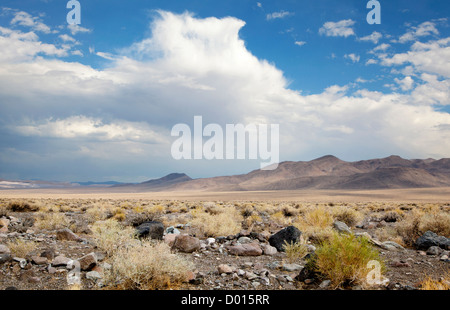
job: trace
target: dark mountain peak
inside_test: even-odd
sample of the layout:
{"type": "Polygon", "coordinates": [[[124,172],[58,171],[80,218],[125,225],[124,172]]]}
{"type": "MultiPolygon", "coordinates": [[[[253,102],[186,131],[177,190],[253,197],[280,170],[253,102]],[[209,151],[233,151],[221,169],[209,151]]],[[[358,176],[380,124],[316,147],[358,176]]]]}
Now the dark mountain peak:
{"type": "Polygon", "coordinates": [[[179,180],[185,181],[192,180],[192,178],[191,178],[184,173],[172,173],[158,179],[154,179],[140,183],[142,184],[157,183],[172,182],[176,180],[177,181],[181,181],[179,180]]]}
{"type": "Polygon", "coordinates": [[[338,158],[332,155],[327,155],[323,156],[319,158],[312,160],[312,162],[322,161],[337,162],[343,161],[338,158]]]}

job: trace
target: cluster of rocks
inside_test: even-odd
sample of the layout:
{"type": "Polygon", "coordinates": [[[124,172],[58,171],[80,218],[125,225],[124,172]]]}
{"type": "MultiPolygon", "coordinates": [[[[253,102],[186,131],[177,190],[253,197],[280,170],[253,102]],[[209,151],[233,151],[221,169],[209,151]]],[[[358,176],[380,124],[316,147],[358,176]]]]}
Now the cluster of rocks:
{"type": "MultiPolygon", "coordinates": [[[[223,236],[212,238],[199,238],[194,235],[183,233],[189,224],[171,226],[166,228],[160,221],[147,221],[135,227],[137,237],[163,241],[175,251],[189,256],[205,265],[206,261],[209,266],[201,266],[203,271],[190,271],[189,283],[215,289],[233,288],[250,289],[274,288],[294,289],[297,283],[315,284],[317,289],[329,289],[331,281],[326,280],[317,283],[318,275],[307,264],[304,266],[298,263],[289,263],[285,262],[284,245],[298,242],[303,234],[294,226],[285,227],[272,234],[266,231],[260,233],[244,230],[235,235],[223,236]]],[[[104,259],[104,253],[95,252],[95,246],[68,229],[62,229],[53,234],[36,234],[29,227],[25,232],[9,231],[12,226],[23,227],[24,221],[13,217],[0,218],[0,266],[7,266],[6,270],[10,270],[21,280],[31,284],[43,282],[42,276],[39,272],[62,277],[70,281],[72,276],[79,269],[81,276],[94,284],[102,286],[102,277],[105,270],[112,268],[104,259]],[[15,257],[5,242],[15,238],[35,241],[41,244],[40,249],[24,257],[15,257]],[[72,254],[62,254],[51,247],[58,242],[63,242],[67,247],[75,249],[72,254]],[[74,251],[83,247],[87,250],[83,253],[74,251]]],[[[440,261],[449,262],[450,239],[428,231],[416,240],[416,249],[418,253],[434,260],[435,255],[440,261]]],[[[333,228],[340,233],[364,237],[374,245],[385,251],[395,253],[404,253],[411,251],[392,241],[381,242],[374,238],[367,232],[353,232],[344,222],[334,221],[333,228]]],[[[418,261],[403,255],[401,259],[391,260],[390,267],[408,270],[418,261]]],[[[390,283],[386,278],[385,287],[396,289],[405,289],[409,287],[396,283],[390,283]]],[[[314,260],[315,247],[307,244],[309,262],[314,260]]]]}
{"type": "MultiPolygon", "coordinates": [[[[73,280],[79,280],[82,274],[88,280],[96,281],[102,278],[102,274],[105,269],[112,268],[108,263],[101,263],[105,256],[99,252],[93,252],[82,256],[77,258],[65,256],[56,251],[52,245],[56,245],[57,241],[71,241],[80,243],[79,247],[90,248],[88,244],[87,240],[81,238],[68,229],[57,230],[55,235],[37,234],[29,230],[24,233],[12,232],[0,234],[0,242],[19,239],[27,241],[33,241],[40,245],[41,250],[35,250],[23,257],[17,257],[6,244],[0,244],[0,265],[6,267],[7,272],[10,276],[15,275],[21,281],[33,284],[43,283],[42,274],[54,275],[69,279],[71,274],[79,278],[73,280]],[[38,276],[39,272],[42,276],[38,276]]],[[[75,248],[69,245],[68,248],[75,248]]]]}
{"type": "Polygon", "coordinates": [[[422,255],[426,255],[439,256],[441,261],[450,262],[449,256],[450,244],[450,239],[443,236],[438,236],[435,232],[427,231],[420,237],[416,241],[416,246],[422,255]]]}

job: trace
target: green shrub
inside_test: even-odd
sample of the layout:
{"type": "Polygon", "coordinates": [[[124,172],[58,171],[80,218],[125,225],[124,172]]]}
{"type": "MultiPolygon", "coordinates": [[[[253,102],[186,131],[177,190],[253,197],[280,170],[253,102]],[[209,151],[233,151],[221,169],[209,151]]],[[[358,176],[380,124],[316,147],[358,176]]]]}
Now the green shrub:
{"type": "Polygon", "coordinates": [[[362,237],[358,238],[353,235],[334,233],[330,239],[324,242],[315,252],[316,256],[315,264],[316,270],[323,278],[329,279],[334,287],[338,287],[343,285],[358,284],[364,284],[368,273],[372,270],[368,268],[368,263],[375,260],[379,262],[381,266],[381,274],[385,269],[384,264],[379,257],[378,253],[372,246],[366,238],[362,237]]]}

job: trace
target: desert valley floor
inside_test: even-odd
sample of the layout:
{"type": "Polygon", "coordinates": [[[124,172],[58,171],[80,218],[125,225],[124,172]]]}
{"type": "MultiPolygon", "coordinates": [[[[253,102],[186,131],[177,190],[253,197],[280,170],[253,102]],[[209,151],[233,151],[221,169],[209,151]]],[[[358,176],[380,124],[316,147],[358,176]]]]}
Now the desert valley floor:
{"type": "Polygon", "coordinates": [[[100,189],[68,189],[0,190],[0,289],[130,289],[253,290],[377,289],[387,290],[449,289],[450,285],[450,188],[438,188],[371,190],[328,190],[229,192],[170,192],[130,193],[100,189]],[[381,262],[381,277],[376,284],[368,284],[368,260],[381,262]],[[353,273],[345,274],[339,264],[355,266],[353,273]],[[78,274],[81,281],[74,284],[69,280],[78,274]],[[76,274],[72,266],[79,266],[81,270],[76,274]]]}

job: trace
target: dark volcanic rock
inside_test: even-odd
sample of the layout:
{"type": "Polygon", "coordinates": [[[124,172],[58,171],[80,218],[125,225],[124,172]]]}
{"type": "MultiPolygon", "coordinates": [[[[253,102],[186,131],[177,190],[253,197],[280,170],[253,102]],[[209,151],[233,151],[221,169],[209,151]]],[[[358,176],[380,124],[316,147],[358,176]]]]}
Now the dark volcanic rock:
{"type": "Polygon", "coordinates": [[[301,231],[295,227],[293,226],[289,226],[285,228],[276,233],[269,238],[269,242],[271,246],[275,247],[278,251],[284,251],[284,247],[286,241],[288,244],[297,242],[299,239],[301,235],[301,231]]]}
{"type": "Polygon", "coordinates": [[[164,226],[161,222],[153,221],[149,221],[151,222],[146,222],[136,227],[137,235],[140,238],[148,238],[152,239],[161,240],[163,239],[164,230],[164,226]]]}
{"type": "Polygon", "coordinates": [[[443,236],[439,236],[435,233],[431,231],[427,231],[420,237],[416,240],[416,247],[420,250],[427,250],[431,247],[433,246],[437,246],[444,249],[449,249],[450,247],[450,239],[443,236]]]}

